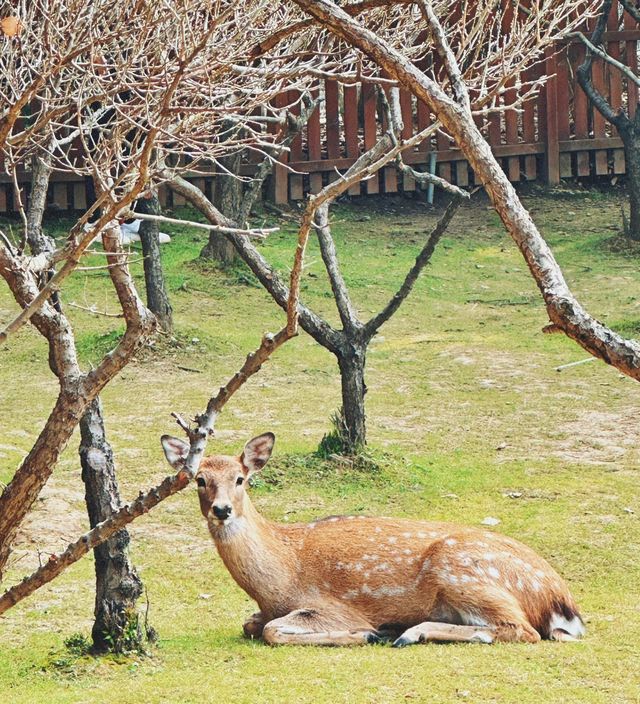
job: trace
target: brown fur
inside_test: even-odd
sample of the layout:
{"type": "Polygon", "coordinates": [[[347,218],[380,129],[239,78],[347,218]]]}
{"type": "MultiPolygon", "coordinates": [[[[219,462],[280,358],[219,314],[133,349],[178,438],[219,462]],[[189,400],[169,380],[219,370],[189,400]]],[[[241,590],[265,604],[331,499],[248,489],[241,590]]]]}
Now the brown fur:
{"type": "Polygon", "coordinates": [[[241,457],[219,456],[204,458],[198,476],[200,505],[222,560],[238,584],[257,602],[261,610],[245,624],[245,634],[255,637],[262,635],[269,642],[297,642],[342,644],[367,641],[371,632],[386,624],[394,624],[394,629],[415,631],[413,640],[466,640],[539,641],[541,637],[570,640],[565,631],[551,632],[550,623],[555,614],[568,620],[579,619],[578,610],[563,580],[544,559],[520,542],[489,531],[436,522],[355,516],[333,517],[308,524],[284,525],[268,521],[257,512],[245,490],[247,478],[267,462],[274,439],[269,433],[248,443],[241,457]],[[222,521],[214,515],[214,507],[231,507],[231,517],[222,521]],[[437,623],[452,625],[437,628],[437,623]]]}

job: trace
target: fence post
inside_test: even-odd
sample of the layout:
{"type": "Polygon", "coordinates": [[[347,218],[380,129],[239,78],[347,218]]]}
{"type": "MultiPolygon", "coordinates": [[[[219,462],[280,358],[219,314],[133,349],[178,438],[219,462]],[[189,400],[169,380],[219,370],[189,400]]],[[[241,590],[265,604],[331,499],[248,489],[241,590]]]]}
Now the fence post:
{"type": "MultiPolygon", "coordinates": [[[[282,164],[288,162],[288,152],[283,152],[274,163],[271,175],[269,191],[270,199],[277,204],[288,204],[288,199],[289,171],[282,164]]],[[[273,100],[275,108],[282,108],[287,106],[289,102],[286,94],[279,94],[273,100]]],[[[278,131],[280,127],[271,127],[268,131],[278,131]]]]}
{"type": "Polygon", "coordinates": [[[549,77],[545,85],[545,113],[546,131],[545,172],[546,180],[549,185],[556,185],[560,183],[560,162],[558,129],[557,108],[558,103],[557,96],[558,85],[557,76],[556,48],[552,46],[546,50],[545,67],[545,73],[549,77]]]}

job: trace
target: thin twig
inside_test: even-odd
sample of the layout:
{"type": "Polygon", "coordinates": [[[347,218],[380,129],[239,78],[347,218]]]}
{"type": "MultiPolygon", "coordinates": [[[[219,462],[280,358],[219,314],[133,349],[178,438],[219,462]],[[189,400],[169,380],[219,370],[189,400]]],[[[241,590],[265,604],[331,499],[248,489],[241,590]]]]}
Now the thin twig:
{"type": "Polygon", "coordinates": [[[130,217],[144,221],[163,222],[202,229],[210,231],[213,230],[223,233],[240,234],[253,238],[265,239],[271,233],[279,231],[280,227],[260,228],[253,228],[245,229],[239,228],[225,227],[208,223],[203,223],[173,218],[162,215],[145,214],[137,212],[125,213],[125,217],[130,217]]]}
{"type": "Polygon", "coordinates": [[[104,311],[100,311],[96,309],[95,305],[89,307],[78,304],[74,302],[69,302],[65,304],[70,307],[86,311],[95,315],[112,318],[123,318],[125,314],[119,313],[114,314],[104,311]]]}

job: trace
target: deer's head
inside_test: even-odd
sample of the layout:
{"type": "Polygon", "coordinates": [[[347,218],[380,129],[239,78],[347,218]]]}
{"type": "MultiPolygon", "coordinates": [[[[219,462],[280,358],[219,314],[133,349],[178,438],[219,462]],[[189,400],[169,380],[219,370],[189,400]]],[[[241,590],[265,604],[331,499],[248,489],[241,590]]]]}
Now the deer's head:
{"type": "MultiPolygon", "coordinates": [[[[271,455],[275,440],[274,433],[265,433],[254,438],[248,442],[239,456],[216,455],[204,458],[195,479],[197,485],[201,511],[211,526],[222,526],[242,516],[247,482],[250,476],[264,467],[271,455]]],[[[165,435],[161,439],[166,458],[171,466],[178,470],[183,466],[189,451],[189,444],[181,439],[165,435]]]]}

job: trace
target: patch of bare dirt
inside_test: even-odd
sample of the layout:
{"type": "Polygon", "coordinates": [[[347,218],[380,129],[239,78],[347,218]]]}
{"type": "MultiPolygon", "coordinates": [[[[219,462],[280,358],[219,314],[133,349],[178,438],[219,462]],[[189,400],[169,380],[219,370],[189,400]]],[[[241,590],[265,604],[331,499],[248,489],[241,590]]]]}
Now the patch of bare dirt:
{"type": "Polygon", "coordinates": [[[27,516],[20,529],[11,556],[11,566],[25,573],[38,567],[41,561],[46,562],[51,554],[58,554],[64,550],[70,542],[74,541],[88,529],[88,520],[84,506],[84,497],[82,489],[62,485],[52,478],[42,491],[32,510],[27,516]]]}
{"type": "Polygon", "coordinates": [[[568,462],[595,465],[610,464],[624,461],[625,464],[637,464],[639,457],[637,433],[640,408],[628,408],[621,412],[585,410],[575,420],[563,424],[561,437],[555,439],[551,438],[547,440],[548,454],[568,462]]]}

